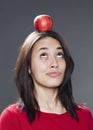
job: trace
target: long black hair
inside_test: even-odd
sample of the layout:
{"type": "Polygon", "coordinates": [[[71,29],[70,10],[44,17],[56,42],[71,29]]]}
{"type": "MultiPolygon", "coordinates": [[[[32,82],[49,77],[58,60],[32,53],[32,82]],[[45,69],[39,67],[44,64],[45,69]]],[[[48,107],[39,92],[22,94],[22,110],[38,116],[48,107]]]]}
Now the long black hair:
{"type": "Polygon", "coordinates": [[[31,63],[31,55],[34,44],[39,40],[45,37],[49,37],[47,36],[54,38],[60,42],[60,46],[61,45],[64,52],[64,58],[66,62],[66,69],[64,79],[62,83],[59,87],[58,89],[58,93],[57,97],[61,102],[62,104],[65,108],[71,117],[75,118],[78,122],[78,117],[76,113],[76,109],[78,109],[78,107],[76,103],[74,101],[72,90],[71,75],[73,71],[74,67],[74,63],[69,51],[69,50],[64,40],[64,38],[54,31],[47,31],[40,33],[39,33],[35,31],[28,35],[28,36],[25,40],[20,49],[20,50],[16,64],[15,71],[15,82],[19,92],[21,101],[22,101],[22,108],[27,110],[27,114],[28,118],[31,122],[34,121],[36,114],[36,109],[39,109],[39,106],[37,101],[34,95],[34,85],[33,80],[31,76],[28,72],[28,68],[30,67],[31,63]]]}

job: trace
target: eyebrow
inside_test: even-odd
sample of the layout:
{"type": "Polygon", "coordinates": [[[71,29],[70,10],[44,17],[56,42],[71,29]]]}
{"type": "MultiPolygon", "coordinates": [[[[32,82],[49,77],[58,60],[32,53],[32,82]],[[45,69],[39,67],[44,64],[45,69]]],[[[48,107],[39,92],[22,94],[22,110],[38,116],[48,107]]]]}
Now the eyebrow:
{"type": "Polygon", "coordinates": [[[57,47],[57,49],[59,49],[63,50],[63,48],[61,47],[57,47]]]}
{"type": "Polygon", "coordinates": [[[43,47],[39,49],[39,51],[42,50],[47,50],[49,48],[45,47],[43,47]]]}
{"type": "MultiPolygon", "coordinates": [[[[39,49],[39,51],[42,50],[48,50],[50,48],[44,47],[43,47],[39,49]]],[[[60,49],[63,50],[62,47],[58,47],[55,49],[60,50],[60,49]]]]}

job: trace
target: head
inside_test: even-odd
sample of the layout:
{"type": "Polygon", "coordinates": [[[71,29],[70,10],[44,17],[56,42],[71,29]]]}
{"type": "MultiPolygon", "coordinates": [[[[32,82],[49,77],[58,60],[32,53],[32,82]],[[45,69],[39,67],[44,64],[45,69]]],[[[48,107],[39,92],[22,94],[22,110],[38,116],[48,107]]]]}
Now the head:
{"type": "MultiPolygon", "coordinates": [[[[20,49],[19,55],[16,63],[15,74],[15,81],[18,88],[18,90],[20,94],[20,96],[24,104],[27,108],[32,107],[32,109],[37,108],[39,107],[37,102],[35,98],[34,91],[34,81],[35,77],[33,75],[33,70],[34,66],[32,62],[33,62],[33,53],[35,57],[35,55],[33,51],[36,49],[34,48],[39,42],[41,40],[45,38],[48,38],[56,40],[56,42],[58,42],[62,52],[63,52],[64,62],[64,74],[58,85],[59,89],[58,94],[59,99],[62,100],[64,106],[65,106],[64,99],[61,99],[67,96],[65,95],[69,93],[68,100],[70,95],[72,97],[71,79],[71,75],[73,71],[74,65],[72,58],[67,47],[63,37],[61,36],[57,33],[53,31],[47,31],[39,33],[35,31],[36,32],[31,33],[25,40],[20,49]],[[32,77],[31,75],[32,72],[32,77]]],[[[53,67],[52,65],[51,67],[53,67]]]]}
{"type": "Polygon", "coordinates": [[[19,88],[22,86],[20,85],[24,86],[24,81],[25,83],[27,80],[28,84],[30,81],[31,83],[30,87],[33,89],[34,88],[33,79],[31,75],[31,59],[33,59],[33,57],[31,58],[33,50],[33,49],[35,45],[38,41],[47,37],[53,38],[59,42],[63,52],[64,58],[66,65],[66,67],[64,77],[61,82],[62,86],[64,86],[70,78],[71,76],[71,74],[73,70],[74,64],[68,49],[64,40],[62,36],[61,38],[60,35],[53,31],[45,31],[47,32],[37,33],[39,32],[34,32],[29,35],[24,42],[20,50],[20,51],[17,61],[16,65],[15,78],[18,88],[19,92],[22,89],[22,90],[26,88],[19,88]]]}

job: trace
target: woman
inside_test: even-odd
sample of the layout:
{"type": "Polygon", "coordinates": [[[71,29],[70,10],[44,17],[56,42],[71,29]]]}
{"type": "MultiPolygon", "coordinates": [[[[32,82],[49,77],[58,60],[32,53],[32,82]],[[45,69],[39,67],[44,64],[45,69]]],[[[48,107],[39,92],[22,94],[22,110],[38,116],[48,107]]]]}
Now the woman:
{"type": "Polygon", "coordinates": [[[49,129],[58,130],[93,130],[93,118],[91,113],[89,109],[83,105],[79,105],[74,102],[72,91],[71,77],[72,71],[73,73],[74,65],[73,60],[67,47],[63,38],[57,33],[51,30],[52,31],[46,31],[40,32],[36,31],[31,33],[26,39],[23,44],[20,50],[17,61],[15,71],[15,81],[20,95],[20,99],[21,100],[16,103],[11,105],[4,110],[1,115],[0,122],[0,130],[51,130],[49,129]]]}

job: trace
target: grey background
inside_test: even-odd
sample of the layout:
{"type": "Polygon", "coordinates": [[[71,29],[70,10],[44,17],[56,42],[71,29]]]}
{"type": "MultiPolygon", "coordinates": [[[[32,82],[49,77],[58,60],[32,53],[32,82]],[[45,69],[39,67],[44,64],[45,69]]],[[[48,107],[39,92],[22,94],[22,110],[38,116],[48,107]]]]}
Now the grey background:
{"type": "Polygon", "coordinates": [[[22,43],[27,35],[31,32],[35,30],[33,26],[33,20],[37,15],[42,14],[47,14],[51,15],[54,21],[54,25],[53,29],[63,35],[66,40],[71,53],[75,63],[75,69],[72,77],[73,89],[74,97],[78,104],[79,103],[85,103],[91,110],[93,113],[93,1],[87,0],[34,0],[0,0],[0,113],[8,105],[16,101],[18,96],[18,92],[15,86],[13,79],[14,69],[18,53],[18,49],[19,47],[22,43]]]}

